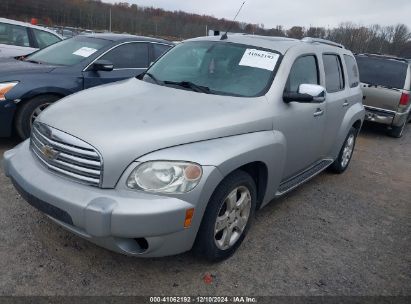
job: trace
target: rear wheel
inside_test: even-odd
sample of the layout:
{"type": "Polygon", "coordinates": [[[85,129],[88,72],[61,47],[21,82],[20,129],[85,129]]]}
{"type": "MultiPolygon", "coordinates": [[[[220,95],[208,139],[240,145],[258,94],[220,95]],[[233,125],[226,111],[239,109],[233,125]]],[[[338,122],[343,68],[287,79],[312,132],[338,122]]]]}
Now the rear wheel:
{"type": "Polygon", "coordinates": [[[336,173],[343,173],[347,168],[351,160],[353,153],[356,141],[357,133],[358,133],[357,129],[356,129],[352,127],[349,132],[345,140],[343,145],[337,158],[334,162],[330,167],[330,170],[336,173]]]}
{"type": "Polygon", "coordinates": [[[19,108],[16,115],[15,124],[15,128],[18,134],[21,139],[25,139],[30,136],[31,128],[34,121],[41,113],[45,109],[51,104],[61,98],[59,96],[51,95],[40,95],[26,101],[19,108]]]}
{"type": "Polygon", "coordinates": [[[241,244],[249,228],[256,206],[256,187],[254,181],[249,174],[242,171],[236,171],[228,176],[223,181],[216,189],[209,202],[202,221],[196,240],[194,247],[195,252],[201,256],[211,261],[218,261],[223,260],[231,256],[241,244]]]}
{"type": "Polygon", "coordinates": [[[388,130],[388,135],[395,138],[401,138],[405,129],[406,125],[407,125],[407,121],[405,121],[402,125],[398,127],[394,126],[390,127],[392,128],[388,130]]]}

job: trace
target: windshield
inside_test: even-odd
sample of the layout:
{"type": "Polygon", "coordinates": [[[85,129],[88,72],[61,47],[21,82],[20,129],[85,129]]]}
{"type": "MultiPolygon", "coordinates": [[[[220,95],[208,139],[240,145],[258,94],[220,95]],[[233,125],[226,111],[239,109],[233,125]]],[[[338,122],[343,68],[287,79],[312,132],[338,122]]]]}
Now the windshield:
{"type": "Polygon", "coordinates": [[[36,52],[28,56],[25,60],[34,62],[54,65],[69,66],[78,64],[102,48],[110,43],[110,41],[88,37],[77,37],[59,42],[36,52]]]}
{"type": "Polygon", "coordinates": [[[405,81],[407,70],[408,65],[405,63],[397,60],[378,58],[369,57],[361,56],[356,57],[360,75],[360,81],[364,83],[375,85],[379,85],[391,88],[403,89],[405,85],[405,81]]]}
{"type": "Polygon", "coordinates": [[[259,49],[255,47],[224,42],[204,41],[200,42],[186,42],[178,45],[172,49],[151,67],[145,75],[143,80],[163,85],[206,93],[247,97],[259,96],[263,94],[271,83],[273,79],[276,66],[280,55],[274,51],[270,51],[259,49]]]}

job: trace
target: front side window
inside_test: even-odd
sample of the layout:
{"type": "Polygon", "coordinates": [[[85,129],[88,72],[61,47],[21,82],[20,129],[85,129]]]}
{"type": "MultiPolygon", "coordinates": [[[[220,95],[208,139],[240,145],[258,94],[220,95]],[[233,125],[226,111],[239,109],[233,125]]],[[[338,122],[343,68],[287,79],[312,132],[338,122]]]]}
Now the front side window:
{"type": "Polygon", "coordinates": [[[317,61],[315,56],[311,55],[306,55],[308,56],[299,57],[294,63],[291,69],[286,86],[285,91],[292,93],[297,93],[298,89],[301,84],[319,84],[319,77],[317,61]]]}
{"type": "Polygon", "coordinates": [[[140,68],[147,68],[149,64],[149,52],[147,43],[127,43],[117,47],[110,51],[100,58],[103,60],[107,60],[113,63],[115,69],[140,68]]]}
{"type": "Polygon", "coordinates": [[[348,55],[344,55],[344,59],[347,69],[348,76],[349,82],[350,87],[353,88],[358,86],[360,81],[359,80],[359,73],[356,61],[355,61],[354,57],[348,55]]]}
{"type": "Polygon", "coordinates": [[[344,79],[341,61],[338,55],[331,54],[323,55],[324,68],[325,74],[326,90],[330,93],[341,91],[343,90],[345,85],[344,83],[344,79]]]}
{"type": "Polygon", "coordinates": [[[57,37],[57,36],[47,32],[41,30],[33,29],[34,35],[38,44],[39,48],[41,49],[60,41],[62,40],[57,37]]]}
{"type": "Polygon", "coordinates": [[[67,39],[36,52],[26,58],[27,61],[31,61],[41,63],[54,65],[69,66],[77,64],[85,60],[110,43],[110,41],[96,38],[76,36],[75,38],[67,39]]]}
{"type": "Polygon", "coordinates": [[[169,51],[149,69],[143,80],[180,89],[185,89],[182,84],[192,90],[199,89],[203,92],[214,94],[247,97],[261,96],[268,88],[271,85],[280,56],[276,51],[263,49],[253,46],[218,41],[194,41],[182,43],[176,46],[169,51]]]}
{"type": "Polygon", "coordinates": [[[0,23],[0,44],[14,45],[19,46],[26,47],[30,47],[29,39],[26,27],[15,25],[4,23],[0,23]]]}

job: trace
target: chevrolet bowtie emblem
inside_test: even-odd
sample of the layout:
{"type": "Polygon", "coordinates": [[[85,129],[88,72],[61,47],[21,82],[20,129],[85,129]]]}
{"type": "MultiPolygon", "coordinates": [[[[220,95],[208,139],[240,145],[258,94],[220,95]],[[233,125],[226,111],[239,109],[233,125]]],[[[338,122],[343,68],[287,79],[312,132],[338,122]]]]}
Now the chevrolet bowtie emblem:
{"type": "Polygon", "coordinates": [[[58,152],[51,147],[47,145],[46,145],[41,148],[41,150],[42,152],[45,157],[51,160],[56,158],[58,156],[58,152]]]}

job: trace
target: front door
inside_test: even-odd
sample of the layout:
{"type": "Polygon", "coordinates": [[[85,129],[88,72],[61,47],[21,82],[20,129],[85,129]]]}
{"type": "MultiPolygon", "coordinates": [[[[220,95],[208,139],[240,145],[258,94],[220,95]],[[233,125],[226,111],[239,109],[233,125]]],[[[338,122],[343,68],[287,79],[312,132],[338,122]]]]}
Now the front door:
{"type": "Polygon", "coordinates": [[[132,42],[119,45],[102,56],[98,60],[106,60],[114,64],[114,69],[111,71],[93,71],[92,66],[88,70],[83,72],[84,78],[84,87],[85,89],[96,86],[137,76],[144,72],[148,67],[149,63],[149,47],[148,43],[140,42],[132,42]]]}
{"type": "MultiPolygon", "coordinates": [[[[325,125],[325,103],[305,103],[291,102],[287,104],[283,104],[281,114],[274,119],[279,123],[274,122],[278,130],[284,134],[287,147],[286,163],[285,164],[283,178],[286,179],[305,169],[317,161],[321,159],[321,148],[325,125]]],[[[315,55],[305,55],[296,59],[290,71],[285,91],[293,93],[298,92],[298,89],[301,84],[320,84],[319,75],[318,61],[315,55]]]]}

